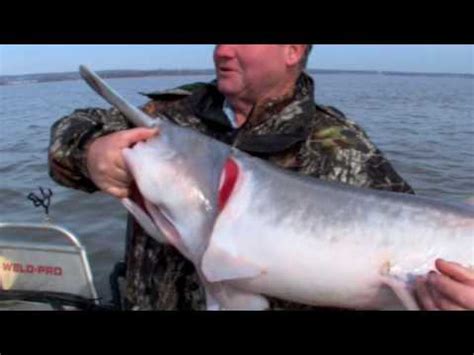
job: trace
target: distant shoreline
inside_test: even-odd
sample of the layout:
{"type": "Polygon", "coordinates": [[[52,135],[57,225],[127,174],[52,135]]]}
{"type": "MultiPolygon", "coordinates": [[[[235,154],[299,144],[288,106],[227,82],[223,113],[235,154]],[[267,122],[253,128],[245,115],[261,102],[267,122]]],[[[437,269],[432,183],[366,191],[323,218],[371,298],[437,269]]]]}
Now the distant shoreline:
{"type": "MultiPolygon", "coordinates": [[[[130,78],[153,77],[178,76],[188,76],[211,75],[215,73],[213,69],[186,69],[184,70],[114,70],[96,71],[100,76],[107,79],[114,78],[130,78]]],[[[81,80],[80,76],[78,72],[68,72],[64,73],[50,73],[34,74],[16,75],[0,76],[0,86],[51,82],[81,80]]],[[[447,73],[430,73],[408,72],[385,71],[365,70],[337,70],[315,69],[309,69],[309,74],[351,74],[374,75],[397,76],[414,76],[437,77],[447,77],[474,78],[474,74],[467,73],[463,74],[447,73]]]]}

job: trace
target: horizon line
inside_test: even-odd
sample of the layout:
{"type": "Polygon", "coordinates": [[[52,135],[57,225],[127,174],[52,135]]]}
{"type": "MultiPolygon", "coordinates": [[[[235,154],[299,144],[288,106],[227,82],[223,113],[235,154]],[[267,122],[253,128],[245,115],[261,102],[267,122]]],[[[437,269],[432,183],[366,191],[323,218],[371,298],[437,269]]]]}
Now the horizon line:
{"type": "MultiPolygon", "coordinates": [[[[412,71],[392,70],[386,69],[382,70],[378,69],[340,69],[318,68],[308,68],[305,70],[309,72],[315,71],[352,72],[369,72],[378,73],[411,74],[440,75],[474,75],[474,72],[428,72],[412,71]]],[[[94,69],[95,72],[119,71],[142,72],[151,72],[160,71],[165,72],[180,71],[215,72],[215,68],[168,68],[146,69],[122,69],[94,69]]],[[[56,72],[34,72],[18,74],[0,74],[0,78],[34,75],[67,74],[71,74],[76,73],[76,71],[60,71],[56,72]]],[[[79,73],[78,69],[77,73],[79,73]]]]}

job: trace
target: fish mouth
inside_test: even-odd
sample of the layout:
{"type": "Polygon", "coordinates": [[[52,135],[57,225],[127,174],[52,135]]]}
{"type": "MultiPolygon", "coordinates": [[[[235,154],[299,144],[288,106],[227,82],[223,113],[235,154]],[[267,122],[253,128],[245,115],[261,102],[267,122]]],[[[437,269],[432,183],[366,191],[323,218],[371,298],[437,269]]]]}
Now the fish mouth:
{"type": "Polygon", "coordinates": [[[165,238],[166,242],[170,244],[191,260],[191,254],[186,247],[181,235],[173,222],[171,215],[164,206],[156,206],[146,200],[139,190],[137,185],[134,182],[131,187],[131,199],[135,204],[141,208],[155,225],[165,238]]]}

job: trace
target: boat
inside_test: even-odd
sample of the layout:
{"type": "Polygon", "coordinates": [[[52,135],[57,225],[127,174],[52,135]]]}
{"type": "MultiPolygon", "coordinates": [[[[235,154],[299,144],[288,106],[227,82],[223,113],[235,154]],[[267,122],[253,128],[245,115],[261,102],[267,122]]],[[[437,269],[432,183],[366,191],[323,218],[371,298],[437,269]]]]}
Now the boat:
{"type": "Polygon", "coordinates": [[[50,194],[46,205],[44,192],[41,188],[44,198],[40,198],[30,193],[29,198],[36,201],[35,206],[45,206],[46,217],[43,223],[18,223],[0,222],[0,310],[16,310],[27,311],[59,310],[63,311],[86,310],[108,310],[121,309],[115,302],[104,302],[99,297],[95,287],[86,250],[77,237],[72,232],[60,225],[53,223],[48,213],[50,194]]]}

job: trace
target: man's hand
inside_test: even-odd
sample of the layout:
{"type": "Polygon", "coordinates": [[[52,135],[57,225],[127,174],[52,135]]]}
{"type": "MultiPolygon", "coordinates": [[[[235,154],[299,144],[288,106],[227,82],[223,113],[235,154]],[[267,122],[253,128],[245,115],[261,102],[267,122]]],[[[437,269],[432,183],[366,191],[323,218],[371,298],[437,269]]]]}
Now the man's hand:
{"type": "Polygon", "coordinates": [[[416,286],[416,294],[421,308],[427,310],[474,310],[474,270],[466,268],[458,264],[439,259],[435,262],[439,273],[433,271],[429,273],[427,277],[421,277],[417,279],[416,286]]]}
{"type": "Polygon", "coordinates": [[[92,180],[98,188],[104,192],[120,199],[128,197],[130,192],[129,189],[132,179],[131,175],[128,170],[122,155],[122,150],[131,146],[138,142],[146,140],[152,137],[158,133],[158,129],[136,128],[111,134],[94,140],[89,146],[87,150],[87,169],[92,180]]]}

